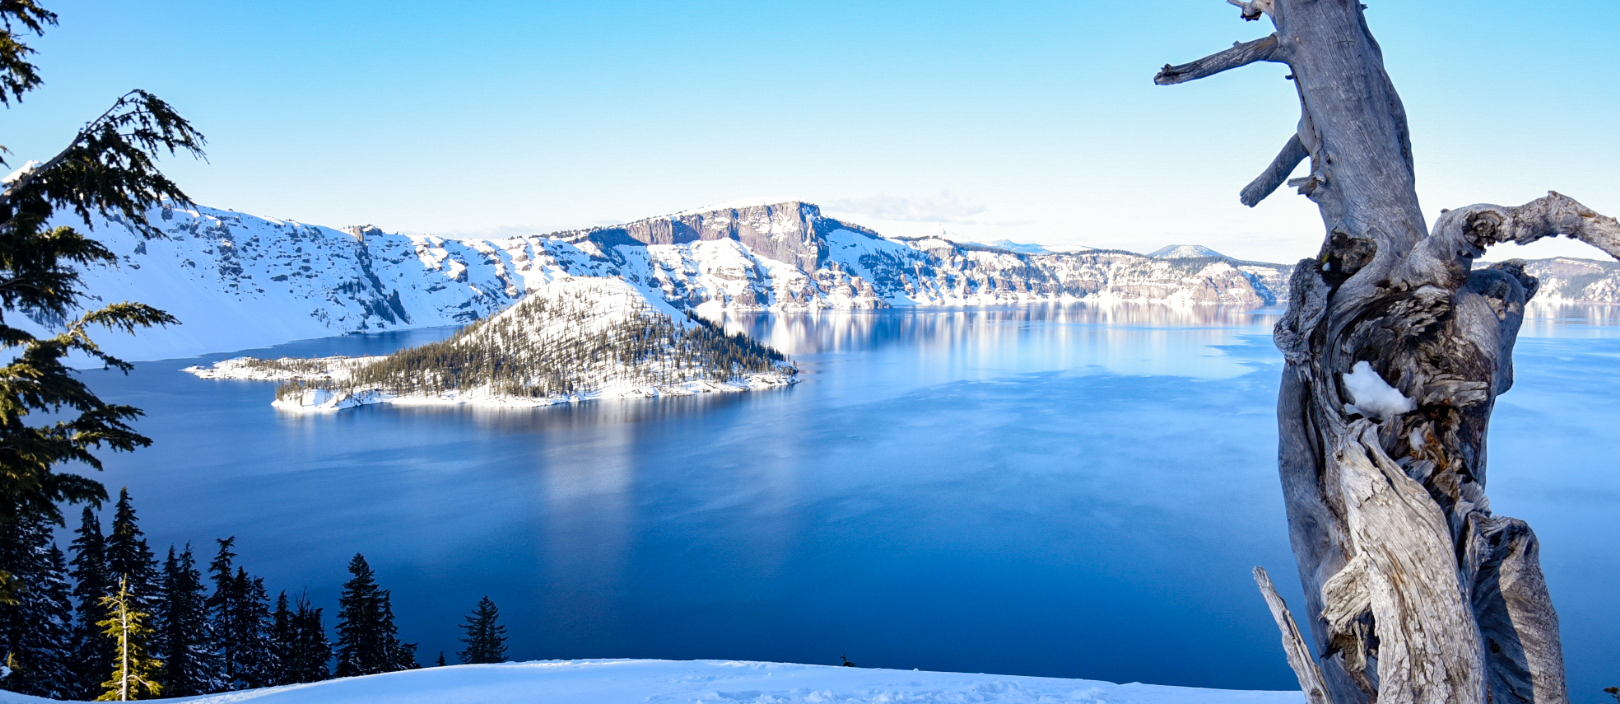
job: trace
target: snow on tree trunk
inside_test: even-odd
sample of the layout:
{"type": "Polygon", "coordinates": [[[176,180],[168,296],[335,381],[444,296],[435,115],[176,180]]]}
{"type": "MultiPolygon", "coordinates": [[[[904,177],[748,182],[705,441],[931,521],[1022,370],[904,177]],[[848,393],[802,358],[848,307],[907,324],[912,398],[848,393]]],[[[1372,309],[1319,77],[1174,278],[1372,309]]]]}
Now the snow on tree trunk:
{"type": "Polygon", "coordinates": [[[1336,703],[1568,702],[1557,618],[1539,567],[1537,540],[1524,521],[1493,515],[1485,493],[1487,428],[1495,398],[1512,386],[1512,350],[1527,302],[1539,284],[1514,260],[1474,270],[1473,261],[1491,244],[1569,235],[1620,258],[1620,223],[1555,192],[1523,206],[1475,205],[1443,212],[1431,231],[1418,207],[1406,115],[1357,0],[1230,0],[1250,21],[1269,16],[1277,32],[1188,64],[1163,68],[1154,81],[1161,85],[1180,83],[1259,61],[1287,64],[1303,107],[1299,126],[1264,173],[1242,191],[1242,202],[1252,206],[1275,191],[1307,157],[1309,173],[1286,182],[1318,204],[1327,234],[1319,256],[1295,267],[1288,311],[1276,327],[1275,339],[1286,360],[1278,406],[1280,472],[1313,642],[1307,645],[1263,572],[1256,575],[1283,631],[1291,663],[1313,702],[1321,689],[1336,703]]]}

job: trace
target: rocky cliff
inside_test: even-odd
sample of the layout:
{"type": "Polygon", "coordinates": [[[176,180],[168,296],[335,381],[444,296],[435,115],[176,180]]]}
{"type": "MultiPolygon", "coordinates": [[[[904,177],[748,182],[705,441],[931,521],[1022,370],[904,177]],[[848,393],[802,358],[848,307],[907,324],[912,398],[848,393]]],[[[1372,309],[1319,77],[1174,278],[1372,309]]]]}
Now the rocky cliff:
{"type": "MultiPolygon", "coordinates": [[[[146,333],[133,340],[106,335],[108,349],[135,359],[188,356],[337,334],[468,323],[506,308],[527,294],[566,278],[610,278],[625,281],[656,303],[710,315],[726,310],[799,310],[1014,304],[1051,301],[1130,302],[1258,308],[1286,301],[1287,266],[1236,260],[1183,249],[1160,259],[1122,251],[1071,248],[1060,251],[1025,251],[932,238],[890,240],[860,226],[825,217],[812,203],[732,203],[614,226],[494,241],[388,234],[366,225],[342,230],[203,207],[165,209],[153,218],[166,237],[146,241],[115,222],[99,224],[92,232],[119,256],[120,266],[87,271],[88,289],[106,301],[139,300],[170,311],[185,325],[146,333]]],[[[1532,263],[1531,271],[1544,279],[1543,296],[1564,301],[1620,302],[1620,265],[1560,259],[1532,263]]],[[[35,324],[46,329],[60,322],[41,319],[35,324]]]]}

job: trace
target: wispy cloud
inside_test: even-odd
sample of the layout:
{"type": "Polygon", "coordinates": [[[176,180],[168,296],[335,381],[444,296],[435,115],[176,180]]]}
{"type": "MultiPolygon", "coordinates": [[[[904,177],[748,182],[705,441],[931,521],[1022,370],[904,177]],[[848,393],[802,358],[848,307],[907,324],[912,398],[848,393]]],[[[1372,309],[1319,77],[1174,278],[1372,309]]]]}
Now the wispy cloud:
{"type": "Polygon", "coordinates": [[[985,212],[985,207],[947,192],[942,192],[935,196],[912,196],[908,197],[885,195],[835,200],[825,204],[827,209],[894,221],[967,223],[972,216],[985,212]]]}

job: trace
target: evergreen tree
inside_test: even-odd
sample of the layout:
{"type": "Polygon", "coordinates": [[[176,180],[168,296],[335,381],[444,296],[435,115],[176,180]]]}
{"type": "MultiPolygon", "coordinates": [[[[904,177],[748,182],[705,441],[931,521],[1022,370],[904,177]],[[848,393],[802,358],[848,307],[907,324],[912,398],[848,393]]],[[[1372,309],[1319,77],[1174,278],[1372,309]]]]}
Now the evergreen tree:
{"type": "Polygon", "coordinates": [[[439,667],[443,667],[447,665],[447,664],[443,650],[442,652],[441,650],[437,658],[435,666],[439,667]]]}
{"type": "Polygon", "coordinates": [[[108,616],[101,603],[102,598],[111,595],[111,581],[108,576],[105,543],[99,520],[92,509],[83,508],[81,525],[70,547],[72,569],[70,574],[75,584],[73,593],[78,602],[74,625],[73,644],[75,650],[72,687],[75,691],[74,698],[90,699],[100,694],[103,679],[112,668],[112,647],[101,634],[98,623],[108,616]]]}
{"type": "Polygon", "coordinates": [[[461,662],[469,664],[501,663],[506,661],[506,643],[505,627],[498,624],[499,611],[494,602],[485,595],[479,602],[462,627],[466,635],[461,641],[468,647],[458,653],[461,662]]]}
{"type": "Polygon", "coordinates": [[[267,592],[262,579],[252,577],[241,567],[234,578],[235,608],[227,620],[228,626],[236,643],[236,688],[248,689],[275,685],[278,665],[275,657],[267,592]]]}
{"type": "Polygon", "coordinates": [[[332,651],[327,638],[322,616],[322,609],[311,607],[305,595],[300,595],[292,616],[292,637],[285,648],[282,664],[286,684],[314,682],[329,679],[331,675],[329,664],[332,658],[332,651]]]}
{"type": "Polygon", "coordinates": [[[232,536],[224,539],[217,539],[219,550],[209,567],[209,575],[215,586],[214,592],[208,599],[206,605],[211,615],[223,686],[227,688],[239,680],[238,634],[230,625],[231,619],[239,610],[238,584],[235,579],[233,561],[236,554],[231,550],[236,539],[232,536]]]}
{"type": "Polygon", "coordinates": [[[162,583],[156,558],[139,527],[128,489],[124,488],[120,492],[111,529],[106,538],[106,561],[109,580],[116,582],[122,579],[126,580],[131,600],[137,610],[149,614],[155,611],[161,599],[162,583]]]}
{"type": "Polygon", "coordinates": [[[206,603],[207,596],[201,573],[197,569],[191,548],[188,544],[186,548],[178,557],[171,546],[163,571],[163,598],[154,620],[156,653],[166,661],[162,676],[165,695],[173,697],[201,695],[219,691],[223,683],[214,646],[213,630],[206,603]]]}
{"type": "Polygon", "coordinates": [[[296,614],[291,608],[286,591],[282,590],[278,595],[275,607],[271,615],[271,637],[272,651],[277,665],[273,674],[272,684],[278,685],[292,683],[290,674],[297,638],[296,614]]]}
{"type": "Polygon", "coordinates": [[[268,686],[276,681],[276,666],[267,594],[262,579],[253,578],[243,569],[234,565],[234,537],[218,540],[220,550],[208,569],[216,589],[206,604],[212,614],[224,687],[231,690],[268,686]]]}
{"type": "Polygon", "coordinates": [[[134,602],[126,580],[121,580],[119,590],[116,595],[102,598],[101,603],[109,617],[97,624],[103,627],[103,633],[114,643],[115,659],[111,678],[102,684],[104,691],[97,701],[127,701],[144,698],[152,698],[160,694],[162,687],[156,680],[156,674],[164,664],[148,655],[148,643],[153,631],[145,622],[149,615],[134,609],[134,602]]]}
{"type": "MultiPolygon", "coordinates": [[[[50,227],[46,224],[58,210],[69,211],[89,227],[96,218],[116,219],[149,237],[158,234],[147,213],[160,202],[189,203],[177,186],[158,172],[154,160],[162,151],[199,154],[204,139],[170,107],[153,95],[137,89],[118,99],[111,109],[82,127],[63,151],[14,175],[0,193],[0,361],[0,494],[0,528],[31,515],[61,523],[60,503],[97,503],[107,498],[101,484],[85,476],[54,471],[63,463],[78,462],[99,470],[98,450],[129,451],[151,444],[128,424],[141,413],[134,407],[105,403],[63,361],[68,354],[81,353],[125,372],[131,365],[103,352],[89,336],[92,326],[127,332],[175,321],[168,313],[127,301],[87,311],[83,305],[96,300],[84,286],[81,268],[116,264],[116,254],[70,227],[50,227]],[[42,338],[10,323],[24,316],[45,322],[55,333],[42,338]]],[[[25,40],[57,22],[57,16],[32,0],[0,1],[0,102],[8,106],[42,83],[25,40]]],[[[0,602],[14,601],[19,583],[10,573],[0,569],[0,602]]]]}
{"type": "Polygon", "coordinates": [[[14,692],[58,699],[75,698],[80,692],[73,684],[73,611],[64,556],[54,543],[54,535],[48,517],[34,515],[15,521],[0,536],[0,569],[15,575],[19,583],[13,603],[0,605],[0,656],[11,671],[0,679],[0,687],[14,692]]]}
{"type": "Polygon", "coordinates": [[[339,601],[337,656],[337,676],[344,677],[402,670],[418,667],[414,657],[416,646],[399,640],[392,610],[390,592],[379,588],[373,572],[362,555],[358,553],[351,561],[348,569],[353,576],[344,586],[339,601]]]}

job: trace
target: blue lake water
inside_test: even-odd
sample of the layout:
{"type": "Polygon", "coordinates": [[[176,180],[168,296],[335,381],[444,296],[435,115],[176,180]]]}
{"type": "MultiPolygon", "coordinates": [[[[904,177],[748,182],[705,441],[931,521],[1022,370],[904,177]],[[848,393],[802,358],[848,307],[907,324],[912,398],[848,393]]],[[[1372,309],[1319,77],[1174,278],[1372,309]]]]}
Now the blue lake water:
{"type": "MultiPolygon", "coordinates": [[[[206,556],[217,537],[236,535],[242,563],[276,590],[305,591],[332,616],[349,556],[363,551],[393,595],[402,633],[428,664],[443,650],[454,663],[461,620],[483,594],[500,604],[514,659],[604,657],[715,658],[834,663],[844,654],[861,666],[1056,676],[1229,688],[1295,689],[1275,628],[1249,574],[1255,564],[1271,570],[1292,606],[1301,604],[1275,471],[1274,398],[1282,361],[1270,343],[1270,314],[1054,306],[756,316],[731,321],[792,355],[805,381],[783,390],[517,410],[370,406],[321,417],[287,417],[271,409],[272,383],[197,380],[179,368],[234,355],[140,364],[134,374],[86,373],[103,396],[147,410],[138,426],[156,445],[109,458],[103,481],[130,488],[155,549],[190,541],[206,556]]],[[[1517,354],[1518,386],[1499,400],[1491,437],[1490,493],[1496,512],[1526,518],[1542,538],[1542,560],[1560,612],[1575,701],[1602,702],[1601,688],[1620,683],[1620,330],[1608,313],[1576,312],[1527,324],[1517,354]]],[[[300,341],[254,355],[374,354],[442,337],[448,329],[300,341]]]]}

